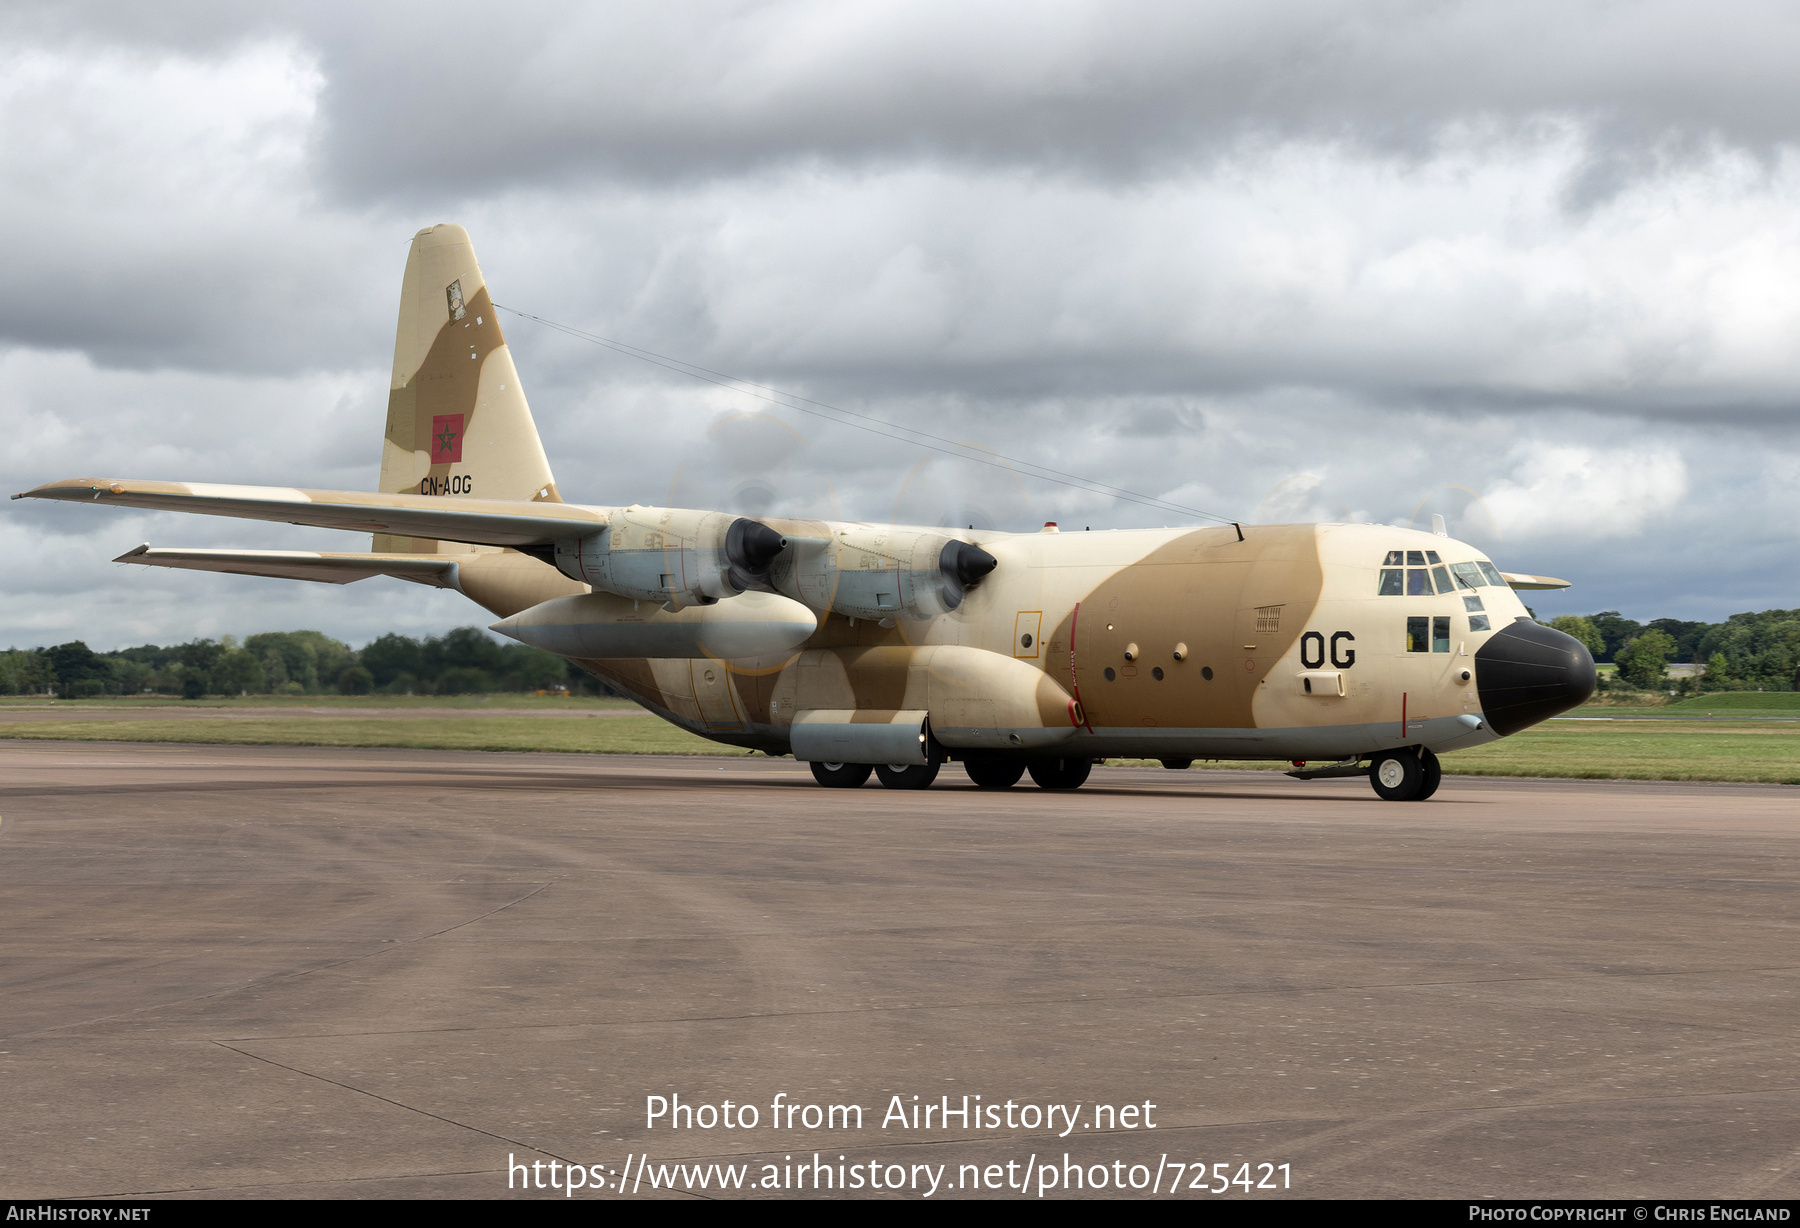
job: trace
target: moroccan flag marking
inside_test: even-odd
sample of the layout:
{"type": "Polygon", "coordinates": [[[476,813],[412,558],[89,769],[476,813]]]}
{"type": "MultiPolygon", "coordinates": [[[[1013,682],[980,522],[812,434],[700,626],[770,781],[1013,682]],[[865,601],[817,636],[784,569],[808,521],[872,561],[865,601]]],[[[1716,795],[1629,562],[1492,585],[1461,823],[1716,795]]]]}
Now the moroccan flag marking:
{"type": "Polygon", "coordinates": [[[430,463],[434,465],[460,463],[462,456],[464,414],[449,415],[434,415],[432,419],[432,439],[430,455],[430,463]]]}

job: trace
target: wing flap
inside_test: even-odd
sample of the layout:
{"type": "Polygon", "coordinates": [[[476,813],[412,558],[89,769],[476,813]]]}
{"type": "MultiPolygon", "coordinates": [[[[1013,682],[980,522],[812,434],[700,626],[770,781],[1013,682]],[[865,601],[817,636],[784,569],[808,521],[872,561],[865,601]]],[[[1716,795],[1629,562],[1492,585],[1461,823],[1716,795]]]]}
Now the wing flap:
{"type": "Polygon", "coordinates": [[[435,587],[457,589],[457,560],[454,556],[356,553],[328,553],[299,551],[151,548],[147,543],[119,557],[115,562],[329,583],[346,584],[371,577],[385,575],[435,587]]]}
{"type": "Polygon", "coordinates": [[[14,496],[112,504],[155,510],[179,511],[494,546],[540,546],[598,531],[608,523],[603,511],[575,504],[263,487],[128,480],[72,479],[49,483],[14,496]]]}

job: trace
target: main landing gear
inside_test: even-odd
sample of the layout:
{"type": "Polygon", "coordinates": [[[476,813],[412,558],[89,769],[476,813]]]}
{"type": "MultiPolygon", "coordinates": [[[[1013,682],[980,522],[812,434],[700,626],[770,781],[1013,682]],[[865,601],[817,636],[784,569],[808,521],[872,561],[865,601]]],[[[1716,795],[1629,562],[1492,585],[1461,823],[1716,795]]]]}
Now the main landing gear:
{"type": "MultiPolygon", "coordinates": [[[[1052,790],[1074,790],[1087,781],[1093,762],[1087,758],[1051,757],[1025,758],[973,756],[962,761],[970,781],[981,789],[1005,789],[1016,785],[1028,771],[1037,787],[1052,790]]],[[[923,765],[873,765],[812,761],[809,767],[817,782],[826,788],[858,788],[865,784],[872,773],[886,789],[925,789],[935,781],[944,762],[940,752],[934,752],[931,762],[923,765]]]]}
{"type": "Polygon", "coordinates": [[[964,761],[965,771],[972,783],[982,789],[1000,789],[1009,788],[1016,784],[1026,772],[1026,762],[1020,759],[972,757],[964,761]]]}
{"type": "Polygon", "coordinates": [[[833,763],[813,761],[809,766],[818,784],[828,788],[857,788],[865,783],[873,770],[873,765],[863,764],[833,763]]]}
{"type": "Polygon", "coordinates": [[[875,765],[874,772],[881,784],[890,789],[926,789],[936,780],[942,761],[934,756],[931,761],[923,765],[875,765]]]}
{"type": "Polygon", "coordinates": [[[1034,781],[1041,788],[1052,790],[1072,790],[1080,787],[1087,779],[1091,771],[1092,761],[1088,758],[1043,757],[1030,759],[1028,769],[1034,781]]]}
{"type": "Polygon", "coordinates": [[[873,772],[884,787],[895,789],[921,789],[929,787],[938,775],[941,763],[935,760],[923,765],[878,765],[835,763],[812,761],[809,766],[817,782],[826,788],[857,788],[862,786],[873,772]]]}
{"type": "Polygon", "coordinates": [[[1436,754],[1423,747],[1408,747],[1376,754],[1368,774],[1375,791],[1384,801],[1424,801],[1433,795],[1441,781],[1441,766],[1436,754]]]}
{"type": "Polygon", "coordinates": [[[1013,787],[1028,770],[1033,781],[1040,788],[1055,790],[1071,790],[1079,787],[1087,780],[1093,763],[1089,758],[1035,757],[1029,759],[972,757],[964,760],[964,767],[971,781],[980,788],[997,789],[1013,787]]]}

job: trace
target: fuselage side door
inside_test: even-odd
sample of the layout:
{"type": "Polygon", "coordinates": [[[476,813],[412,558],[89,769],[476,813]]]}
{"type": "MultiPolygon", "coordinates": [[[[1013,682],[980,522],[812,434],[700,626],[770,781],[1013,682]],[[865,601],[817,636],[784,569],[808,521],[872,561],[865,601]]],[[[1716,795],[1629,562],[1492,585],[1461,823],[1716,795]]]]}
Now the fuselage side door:
{"type": "Polygon", "coordinates": [[[1012,654],[1015,658],[1025,660],[1040,660],[1043,654],[1043,647],[1040,641],[1042,618],[1042,610],[1016,612],[1012,648],[1012,654]]]}

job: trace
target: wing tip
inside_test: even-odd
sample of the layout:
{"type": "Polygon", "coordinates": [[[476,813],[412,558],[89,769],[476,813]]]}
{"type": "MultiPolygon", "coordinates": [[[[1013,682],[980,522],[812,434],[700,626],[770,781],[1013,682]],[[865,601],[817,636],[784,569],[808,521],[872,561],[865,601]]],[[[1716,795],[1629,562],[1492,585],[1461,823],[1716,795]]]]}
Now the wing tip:
{"type": "Polygon", "coordinates": [[[48,482],[12,495],[13,500],[30,497],[57,499],[78,499],[98,496],[105,493],[119,494],[125,492],[123,483],[115,479],[73,478],[48,482]]]}
{"type": "Polygon", "coordinates": [[[1557,590],[1571,588],[1572,582],[1553,577],[1513,573],[1501,573],[1509,586],[1516,590],[1557,590]]]}

